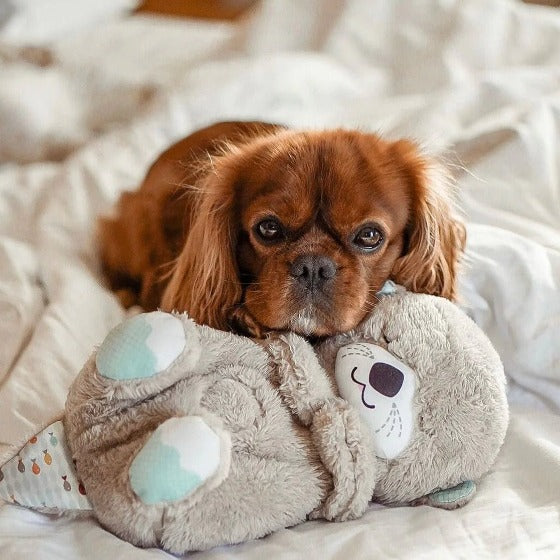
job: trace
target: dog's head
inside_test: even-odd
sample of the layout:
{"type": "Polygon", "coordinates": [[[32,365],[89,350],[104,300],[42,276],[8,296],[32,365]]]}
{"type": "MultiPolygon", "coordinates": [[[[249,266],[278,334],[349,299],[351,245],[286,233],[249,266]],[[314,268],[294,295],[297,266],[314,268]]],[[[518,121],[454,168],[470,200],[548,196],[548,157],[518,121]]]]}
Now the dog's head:
{"type": "Polygon", "coordinates": [[[257,336],[271,330],[290,330],[308,336],[325,336],[354,328],[376,303],[376,293],[389,277],[411,290],[454,298],[457,261],[464,245],[464,228],[454,215],[447,187],[437,176],[435,164],[422,156],[409,141],[387,142],[374,135],[351,131],[303,132],[282,130],[227,147],[195,186],[199,194],[188,237],[163,298],[163,308],[185,310],[197,321],[221,329],[233,328],[257,336]]]}

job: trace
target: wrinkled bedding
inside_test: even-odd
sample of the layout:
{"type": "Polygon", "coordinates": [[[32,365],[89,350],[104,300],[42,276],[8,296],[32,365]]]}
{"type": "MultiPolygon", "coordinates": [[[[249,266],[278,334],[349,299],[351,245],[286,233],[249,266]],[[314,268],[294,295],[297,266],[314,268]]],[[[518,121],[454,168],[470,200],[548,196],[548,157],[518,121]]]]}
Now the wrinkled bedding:
{"type": "MultiPolygon", "coordinates": [[[[69,156],[26,164],[0,163],[0,456],[45,425],[62,411],[68,387],[93,347],[125,314],[102,282],[93,241],[94,219],[101,212],[108,212],[121,191],[135,187],[153,158],[170,143],[209,122],[227,119],[261,119],[299,126],[355,126],[393,136],[410,135],[447,162],[457,179],[457,193],[468,222],[468,260],[461,277],[462,305],[490,337],[504,360],[512,418],[506,442],[493,471],[480,484],[478,493],[468,507],[452,512],[425,508],[384,508],[374,504],[361,520],[340,524],[310,522],[240,546],[228,547],[193,556],[201,558],[322,558],[432,557],[560,558],[560,11],[506,0],[306,0],[266,0],[247,17],[234,24],[117,15],[80,24],[80,33],[44,33],[55,56],[54,69],[26,67],[12,75],[21,107],[14,112],[27,128],[27,136],[47,145],[63,133],[69,156]],[[63,107],[41,87],[46,75],[64,90],[68,103],[63,107]],[[41,114],[58,115],[47,134],[32,125],[35,108],[41,114]]],[[[8,504],[0,507],[0,558],[165,558],[159,550],[138,550],[106,532],[90,519],[52,518],[8,504]]],[[[5,110],[0,83],[0,117],[5,110]]],[[[8,135],[0,118],[0,137],[8,135]]]]}

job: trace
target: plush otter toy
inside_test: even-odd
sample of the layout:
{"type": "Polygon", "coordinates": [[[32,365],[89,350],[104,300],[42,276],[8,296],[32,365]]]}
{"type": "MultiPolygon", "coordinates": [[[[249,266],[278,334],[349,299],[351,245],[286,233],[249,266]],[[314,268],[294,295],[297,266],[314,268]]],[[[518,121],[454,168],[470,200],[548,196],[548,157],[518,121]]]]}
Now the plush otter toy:
{"type": "Polygon", "coordinates": [[[371,500],[389,504],[425,504],[452,509],[468,502],[475,492],[474,481],[490,469],[505,438],[508,416],[503,367],[489,340],[466,315],[446,299],[409,293],[389,283],[371,315],[353,331],[327,339],[315,348],[295,334],[282,334],[260,342],[194,324],[187,316],[160,312],[137,315],[116,327],[90,358],[70,389],[64,419],[64,435],[76,468],[75,480],[87,493],[88,503],[101,524],[121,537],[139,546],[158,546],[177,554],[255,538],[311,518],[342,520],[360,517],[371,500]]]}

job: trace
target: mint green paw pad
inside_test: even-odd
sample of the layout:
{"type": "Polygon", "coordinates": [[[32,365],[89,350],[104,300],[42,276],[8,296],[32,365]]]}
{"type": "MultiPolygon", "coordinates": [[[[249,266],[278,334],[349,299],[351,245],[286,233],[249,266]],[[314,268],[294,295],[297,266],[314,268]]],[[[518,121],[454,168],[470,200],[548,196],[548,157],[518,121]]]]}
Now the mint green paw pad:
{"type": "Polygon", "coordinates": [[[422,498],[417,503],[417,505],[423,504],[444,509],[455,509],[461,507],[470,501],[476,491],[476,486],[473,481],[467,480],[453,487],[433,492],[422,498]]]}
{"type": "Polygon", "coordinates": [[[159,426],[134,458],[129,469],[129,478],[132,490],[144,503],[150,505],[184,499],[190,495],[207,480],[215,474],[220,465],[220,438],[206,423],[200,416],[188,416],[169,419],[159,426]]]}
{"type": "Polygon", "coordinates": [[[168,368],[183,351],[186,343],[186,338],[182,323],[178,318],[170,314],[161,312],[152,312],[138,315],[120,324],[110,332],[100,347],[96,357],[96,365],[100,374],[107,378],[120,381],[148,378],[168,368]]]}

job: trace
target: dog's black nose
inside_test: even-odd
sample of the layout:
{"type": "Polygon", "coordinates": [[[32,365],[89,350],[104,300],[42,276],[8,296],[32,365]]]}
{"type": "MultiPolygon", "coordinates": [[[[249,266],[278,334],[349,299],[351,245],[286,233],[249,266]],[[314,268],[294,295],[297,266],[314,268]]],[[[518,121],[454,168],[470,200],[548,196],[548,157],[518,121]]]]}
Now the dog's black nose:
{"type": "Polygon", "coordinates": [[[404,381],[404,376],[402,372],[391,365],[380,362],[375,362],[371,368],[369,376],[369,383],[378,392],[387,397],[394,397],[400,390],[404,381]]]}
{"type": "Polygon", "coordinates": [[[291,267],[290,271],[293,277],[295,277],[302,286],[309,290],[322,287],[324,283],[333,278],[336,274],[336,266],[332,259],[325,256],[317,255],[302,255],[295,260],[291,267]]]}

